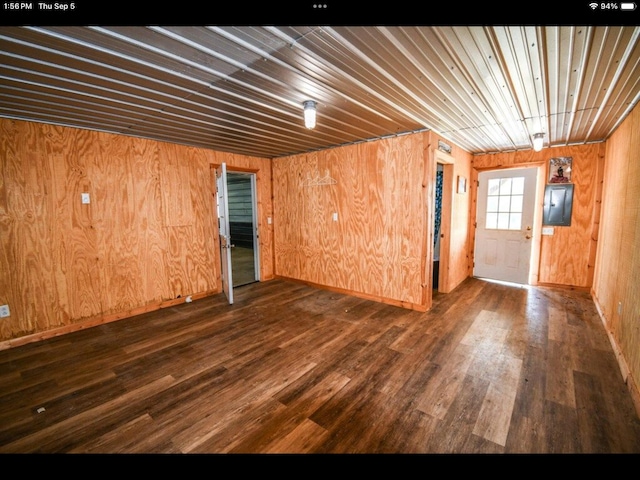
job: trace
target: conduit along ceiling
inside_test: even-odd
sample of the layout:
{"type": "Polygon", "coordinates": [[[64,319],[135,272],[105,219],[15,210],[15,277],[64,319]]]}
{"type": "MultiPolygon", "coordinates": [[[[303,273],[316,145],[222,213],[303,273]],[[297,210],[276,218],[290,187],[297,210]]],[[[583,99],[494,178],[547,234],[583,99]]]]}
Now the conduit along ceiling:
{"type": "Polygon", "coordinates": [[[532,134],[543,132],[545,147],[605,141],[637,102],[640,95],[640,26],[419,26],[310,27],[156,26],[12,26],[0,28],[0,116],[124,134],[254,156],[271,158],[430,129],[472,154],[532,149],[532,134]],[[317,101],[317,126],[312,131],[304,127],[302,105],[305,100],[317,101]]]}

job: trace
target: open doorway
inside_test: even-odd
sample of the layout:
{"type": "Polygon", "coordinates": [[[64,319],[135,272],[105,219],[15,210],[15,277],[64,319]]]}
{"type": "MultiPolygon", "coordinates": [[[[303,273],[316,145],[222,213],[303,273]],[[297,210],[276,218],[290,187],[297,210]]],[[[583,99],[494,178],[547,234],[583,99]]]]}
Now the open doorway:
{"type": "Polygon", "coordinates": [[[433,265],[432,290],[442,293],[448,293],[451,289],[449,278],[449,266],[451,223],[453,192],[453,179],[454,159],[451,155],[438,150],[435,155],[436,167],[434,175],[434,201],[433,230],[433,265]]]}
{"type": "Polygon", "coordinates": [[[234,287],[240,286],[259,281],[259,257],[256,206],[256,195],[255,174],[227,171],[227,180],[228,210],[230,236],[233,247],[231,251],[232,281],[234,287]]]}
{"type": "Polygon", "coordinates": [[[442,164],[437,164],[435,188],[435,196],[434,225],[433,274],[432,282],[434,290],[437,290],[439,285],[439,275],[441,236],[442,218],[442,203],[443,181],[443,168],[442,164]]]}

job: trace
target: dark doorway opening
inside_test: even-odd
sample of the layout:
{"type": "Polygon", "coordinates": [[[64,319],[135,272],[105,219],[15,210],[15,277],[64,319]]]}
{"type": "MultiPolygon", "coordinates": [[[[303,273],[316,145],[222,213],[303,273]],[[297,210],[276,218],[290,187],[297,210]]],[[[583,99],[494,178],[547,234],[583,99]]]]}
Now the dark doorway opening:
{"type": "Polygon", "coordinates": [[[232,281],[234,287],[248,284],[259,280],[258,270],[257,239],[255,207],[255,174],[227,172],[227,183],[229,218],[229,223],[231,242],[233,246],[231,250],[232,274],[232,281]]]}

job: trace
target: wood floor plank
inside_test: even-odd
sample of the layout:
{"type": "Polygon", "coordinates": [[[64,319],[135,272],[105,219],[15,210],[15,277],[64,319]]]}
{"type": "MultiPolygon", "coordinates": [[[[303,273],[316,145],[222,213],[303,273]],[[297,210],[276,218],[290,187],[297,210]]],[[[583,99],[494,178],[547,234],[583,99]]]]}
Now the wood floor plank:
{"type": "Polygon", "coordinates": [[[514,286],[470,278],[449,294],[435,292],[432,310],[420,313],[281,279],[252,283],[237,289],[233,306],[220,294],[0,352],[0,453],[303,453],[308,454],[331,453],[640,453],[640,421],[598,313],[587,292],[553,288],[514,286]]]}
{"type": "Polygon", "coordinates": [[[548,357],[549,367],[546,378],[546,384],[545,388],[547,400],[574,408],[575,408],[575,396],[574,375],[573,362],[571,356],[571,350],[567,344],[550,340],[548,346],[548,357]]]}
{"type": "Polygon", "coordinates": [[[491,381],[486,395],[483,401],[479,415],[473,430],[473,434],[504,447],[506,444],[517,393],[517,388],[521,372],[522,360],[506,355],[495,356],[494,368],[501,371],[495,380],[491,381]]]}
{"type": "Polygon", "coordinates": [[[306,417],[297,427],[282,437],[277,439],[263,450],[259,453],[281,454],[279,453],[295,453],[302,454],[315,452],[317,448],[325,442],[328,432],[306,417]]]}
{"type": "Polygon", "coordinates": [[[447,361],[432,378],[426,387],[426,389],[418,395],[416,406],[417,409],[438,419],[442,419],[446,416],[451,405],[456,400],[462,389],[469,366],[473,360],[474,346],[459,343],[457,349],[452,353],[447,361]]]}
{"type": "Polygon", "coordinates": [[[544,412],[545,440],[549,450],[544,453],[563,453],[567,452],[580,453],[586,453],[588,443],[581,439],[576,409],[553,401],[546,401],[544,412]]]}
{"type": "MultiPolygon", "coordinates": [[[[294,399],[288,396],[289,400],[277,414],[265,420],[262,428],[254,430],[243,442],[236,445],[230,452],[235,453],[249,453],[253,452],[276,453],[307,453],[311,447],[309,440],[306,436],[310,429],[315,432],[319,431],[324,435],[326,431],[308,419],[319,407],[347,384],[351,379],[335,372],[331,372],[327,375],[309,382],[310,371],[291,385],[303,384],[309,387],[294,399]]],[[[273,398],[281,398],[279,394],[273,398]]],[[[291,386],[282,390],[288,390],[291,386]]]]}
{"type": "Polygon", "coordinates": [[[429,439],[429,453],[449,454],[470,453],[478,452],[464,450],[469,438],[473,433],[489,384],[486,380],[469,375],[463,375],[458,392],[441,420],[439,427],[429,439]]]}
{"type": "MultiPolygon", "coordinates": [[[[128,407],[132,399],[140,399],[151,395],[155,392],[165,388],[175,381],[171,377],[165,376],[143,387],[140,391],[132,391],[107,402],[98,405],[93,408],[72,416],[6,444],[0,446],[0,453],[19,453],[25,451],[25,445],[31,445],[36,453],[53,453],[59,451],[67,451],[77,447],[74,442],[78,442],[78,434],[82,433],[85,437],[91,434],[92,430],[98,432],[102,431],[96,425],[108,421],[108,417],[112,417],[128,407]]],[[[46,416],[46,409],[41,415],[46,416]]]]}

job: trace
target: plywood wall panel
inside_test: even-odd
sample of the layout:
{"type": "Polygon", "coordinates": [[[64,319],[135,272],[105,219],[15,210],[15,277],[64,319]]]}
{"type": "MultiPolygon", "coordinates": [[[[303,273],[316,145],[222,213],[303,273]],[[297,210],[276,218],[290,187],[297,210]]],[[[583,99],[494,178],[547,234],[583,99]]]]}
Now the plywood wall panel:
{"type": "MultiPolygon", "coordinates": [[[[13,290],[14,286],[11,280],[12,272],[12,255],[13,243],[10,239],[13,235],[14,220],[10,209],[7,183],[10,169],[15,162],[14,158],[16,157],[14,135],[14,123],[0,123],[0,304],[6,304],[11,299],[16,298],[16,294],[13,290]]],[[[11,338],[11,327],[9,322],[0,322],[0,338],[11,338]]]]}
{"type": "MultiPolygon", "coordinates": [[[[336,184],[332,187],[324,190],[331,215],[326,218],[330,234],[323,237],[323,250],[327,252],[327,276],[330,278],[337,278],[340,272],[342,255],[341,246],[341,241],[342,237],[345,232],[345,223],[342,217],[339,201],[341,197],[340,193],[340,186],[336,184]],[[332,216],[334,212],[338,214],[338,221],[334,222],[332,216]]],[[[330,179],[335,179],[335,174],[332,170],[332,166],[337,164],[336,151],[332,150],[322,157],[323,163],[320,167],[330,179]]]]}
{"type": "Polygon", "coordinates": [[[424,167],[424,144],[422,135],[409,136],[359,144],[298,156],[274,159],[273,166],[276,274],[367,296],[408,305],[423,305],[423,244],[427,231],[424,212],[427,207],[422,183],[424,167]],[[325,185],[307,184],[315,178],[336,180],[325,185]],[[332,220],[335,212],[338,221],[332,220]]]}
{"type": "MultiPolygon", "coordinates": [[[[634,114],[630,119],[632,127],[629,139],[631,147],[628,159],[629,166],[624,210],[626,214],[624,220],[626,227],[623,235],[621,257],[628,267],[621,277],[621,282],[619,286],[624,292],[621,327],[617,335],[627,362],[631,370],[635,387],[640,388],[640,254],[640,112],[636,106],[634,114]]],[[[640,392],[636,392],[636,398],[640,401],[640,392]]]]}
{"type": "Polygon", "coordinates": [[[625,179],[628,175],[629,164],[628,160],[630,143],[626,141],[615,141],[619,138],[630,134],[630,124],[625,122],[618,129],[619,134],[607,142],[606,164],[605,168],[603,190],[603,202],[601,210],[601,230],[599,236],[599,248],[596,263],[598,274],[594,280],[597,296],[604,314],[611,326],[615,330],[619,319],[615,313],[617,298],[616,286],[618,275],[619,254],[621,246],[624,213],[621,193],[626,189],[625,179]]]}
{"type": "Polygon", "coordinates": [[[429,236],[430,227],[425,222],[424,210],[428,209],[421,177],[427,157],[425,157],[423,147],[424,135],[415,135],[408,138],[406,142],[397,142],[396,149],[391,155],[402,160],[393,163],[392,175],[399,180],[399,184],[392,184],[388,187],[394,191],[394,201],[406,206],[398,211],[402,219],[398,226],[397,234],[400,269],[397,288],[401,290],[401,298],[410,298],[413,303],[420,304],[422,297],[422,291],[423,273],[421,269],[422,265],[423,244],[429,236]],[[404,175],[398,170],[406,169],[404,175]]]}
{"type": "Polygon", "coordinates": [[[55,283],[57,298],[55,311],[58,317],[57,325],[67,325],[71,320],[91,317],[101,312],[101,300],[96,231],[93,223],[92,204],[81,204],[81,193],[92,193],[89,169],[97,152],[93,148],[93,144],[87,141],[87,135],[81,131],[48,126],[47,133],[44,137],[47,156],[52,162],[52,196],[55,219],[52,224],[52,258],[55,268],[55,283]]]}
{"type": "MultiPolygon", "coordinates": [[[[551,149],[549,155],[560,156],[569,156],[573,158],[572,181],[574,185],[574,192],[571,225],[567,227],[555,227],[553,236],[542,236],[540,269],[539,276],[540,282],[587,287],[591,286],[592,279],[590,263],[591,240],[594,220],[593,216],[599,184],[599,164],[603,161],[603,157],[598,153],[604,144],[594,144],[582,147],[579,151],[575,148],[568,147],[563,150],[551,149]]],[[[549,173],[547,169],[547,179],[549,173]]]]}
{"type": "MultiPolygon", "coordinates": [[[[198,238],[194,235],[195,225],[205,217],[197,218],[198,212],[193,203],[199,197],[197,175],[200,166],[198,159],[190,148],[176,145],[167,145],[162,150],[160,156],[160,172],[165,239],[166,243],[164,251],[163,262],[166,267],[167,281],[163,293],[164,299],[173,299],[185,297],[197,291],[198,273],[196,266],[201,259],[198,251],[201,246],[193,242],[198,238]]],[[[204,186],[204,192],[208,192],[208,188],[204,186]]]]}
{"type": "Polygon", "coordinates": [[[145,253],[142,248],[139,230],[142,219],[137,209],[139,202],[137,197],[143,195],[145,179],[137,178],[134,171],[131,148],[135,141],[132,137],[120,136],[98,133],[98,142],[101,148],[99,162],[93,165],[92,172],[95,191],[93,195],[92,208],[96,216],[96,225],[98,233],[99,255],[101,262],[102,309],[107,314],[132,309],[141,305],[144,297],[142,264],[145,260],[145,253]]]}
{"type": "Polygon", "coordinates": [[[339,151],[346,156],[339,164],[342,168],[338,179],[344,187],[339,190],[340,197],[343,201],[340,210],[341,216],[349,222],[344,224],[343,233],[348,239],[348,244],[341,248],[341,258],[347,259],[347,263],[343,263],[343,275],[347,280],[344,284],[351,290],[360,292],[364,290],[375,296],[384,296],[385,257],[384,250],[388,242],[388,233],[385,229],[383,214],[384,208],[382,189],[378,184],[378,177],[383,177],[383,158],[377,155],[378,146],[374,144],[362,144],[339,151]],[[349,267],[355,265],[354,270],[349,267]]]}
{"type": "Polygon", "coordinates": [[[472,162],[473,168],[479,171],[483,170],[505,168],[525,167],[530,166],[536,166],[546,161],[550,155],[556,155],[552,153],[554,149],[545,149],[540,152],[536,152],[532,150],[525,150],[494,154],[481,155],[473,156],[472,162]]]}
{"type": "Polygon", "coordinates": [[[191,227],[193,236],[192,251],[193,264],[192,273],[192,292],[201,292],[206,291],[216,284],[216,269],[210,266],[219,263],[219,257],[216,249],[217,245],[214,241],[218,233],[217,226],[217,214],[214,200],[210,193],[211,189],[209,171],[210,160],[208,152],[201,149],[189,148],[189,159],[196,168],[192,169],[192,193],[191,200],[195,221],[191,227]]]}
{"type": "Polygon", "coordinates": [[[640,393],[637,389],[640,384],[640,331],[639,325],[640,317],[640,230],[640,148],[640,111],[637,106],[607,141],[606,149],[599,232],[592,294],[618,354],[622,371],[627,377],[627,384],[634,394],[640,411],[640,393]]]}
{"type": "Polygon", "coordinates": [[[163,151],[156,142],[140,139],[132,144],[131,150],[132,174],[139,179],[138,190],[135,201],[135,210],[140,219],[137,223],[140,248],[144,253],[145,258],[140,267],[141,279],[141,287],[145,302],[159,302],[172,297],[166,293],[167,273],[164,253],[167,245],[165,230],[166,220],[162,194],[160,153],[163,151]]]}
{"type": "Polygon", "coordinates": [[[7,275],[11,284],[9,290],[13,296],[6,300],[16,321],[11,330],[22,334],[57,323],[56,313],[48,307],[55,303],[54,270],[50,240],[52,227],[52,206],[49,180],[52,176],[51,164],[46,156],[42,154],[43,148],[42,139],[31,125],[9,125],[3,129],[3,134],[10,135],[3,144],[2,161],[7,203],[6,204],[7,220],[3,223],[8,227],[3,233],[3,246],[6,250],[5,257],[8,261],[7,275]],[[26,285],[26,289],[17,288],[18,285],[26,285]]]}
{"type": "Polygon", "coordinates": [[[273,277],[273,234],[267,218],[273,216],[271,193],[271,160],[229,154],[118,135],[18,121],[0,120],[0,234],[0,304],[10,305],[11,316],[0,323],[1,348],[124,317],[168,304],[189,295],[204,295],[219,292],[220,259],[217,247],[217,216],[210,173],[210,165],[223,160],[231,167],[257,173],[261,259],[260,268],[263,281],[273,277]],[[82,192],[90,193],[90,204],[81,204],[82,192]]]}
{"type": "Polygon", "coordinates": [[[595,191],[593,197],[590,227],[591,229],[589,242],[588,265],[586,284],[592,286],[594,281],[594,276],[600,229],[600,222],[603,193],[604,174],[606,151],[606,142],[600,145],[598,156],[598,161],[596,167],[594,183],[595,185],[595,191]]]}
{"type": "Polygon", "coordinates": [[[455,162],[453,170],[453,184],[450,189],[453,193],[450,232],[448,270],[448,283],[445,291],[449,292],[472,274],[472,256],[473,246],[470,240],[470,223],[472,204],[472,191],[474,187],[471,176],[471,155],[465,152],[455,152],[455,162]],[[466,179],[466,191],[457,191],[457,181],[460,176],[466,179]]]}
{"type": "Polygon", "coordinates": [[[191,225],[194,220],[194,213],[192,199],[192,174],[191,169],[192,163],[190,158],[184,158],[181,154],[189,150],[184,147],[168,144],[161,151],[161,181],[162,203],[165,226],[171,227],[191,225]]]}

